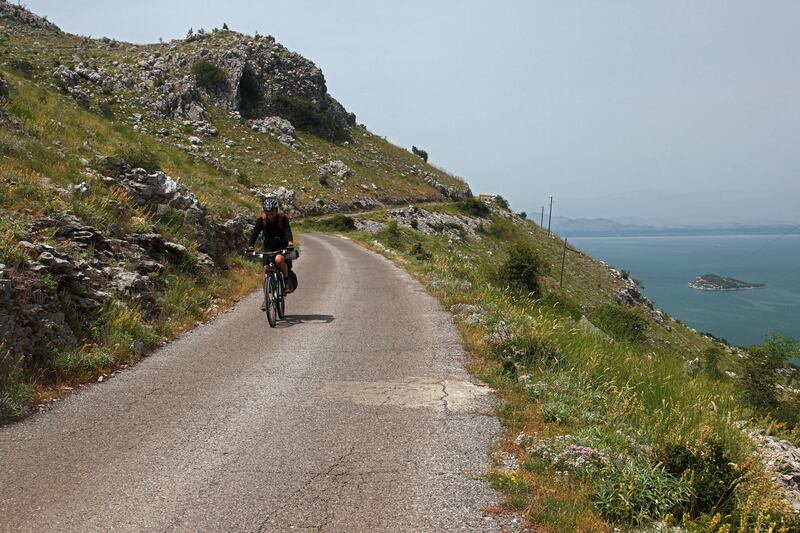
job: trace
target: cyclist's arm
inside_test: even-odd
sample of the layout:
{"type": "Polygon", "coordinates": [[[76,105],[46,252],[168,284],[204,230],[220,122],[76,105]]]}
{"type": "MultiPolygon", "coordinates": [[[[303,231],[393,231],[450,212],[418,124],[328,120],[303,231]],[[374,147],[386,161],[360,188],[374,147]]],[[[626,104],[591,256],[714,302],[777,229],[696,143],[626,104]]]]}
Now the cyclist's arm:
{"type": "Polygon", "coordinates": [[[248,243],[248,248],[253,248],[260,232],[262,231],[262,221],[260,217],[255,224],[248,243]]]}
{"type": "Polygon", "coordinates": [[[288,217],[285,220],[284,234],[284,238],[285,240],[288,244],[288,246],[293,246],[293,236],[289,222],[288,217]]]}

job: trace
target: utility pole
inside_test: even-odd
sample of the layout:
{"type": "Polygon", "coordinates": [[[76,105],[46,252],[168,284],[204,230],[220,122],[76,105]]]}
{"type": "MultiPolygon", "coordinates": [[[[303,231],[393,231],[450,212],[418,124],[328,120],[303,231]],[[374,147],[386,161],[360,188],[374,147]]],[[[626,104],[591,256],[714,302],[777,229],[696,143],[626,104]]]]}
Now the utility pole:
{"type": "Polygon", "coordinates": [[[543,205],[541,208],[541,218],[540,227],[544,228],[543,227],[543,225],[544,209],[545,209],[543,205]]]}
{"type": "Polygon", "coordinates": [[[565,259],[567,248],[567,238],[565,238],[564,241],[564,246],[562,258],[561,272],[560,279],[560,287],[563,287],[563,279],[565,264],[565,259]]]}
{"type": "Polygon", "coordinates": [[[548,235],[552,234],[551,233],[552,210],[553,201],[553,197],[551,196],[550,196],[550,207],[548,225],[548,235]]]}

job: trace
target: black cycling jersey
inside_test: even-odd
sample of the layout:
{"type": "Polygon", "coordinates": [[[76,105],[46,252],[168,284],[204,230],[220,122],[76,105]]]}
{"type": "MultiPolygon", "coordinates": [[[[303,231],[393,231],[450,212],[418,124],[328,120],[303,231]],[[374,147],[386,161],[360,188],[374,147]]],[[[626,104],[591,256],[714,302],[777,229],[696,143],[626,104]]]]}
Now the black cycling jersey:
{"type": "Polygon", "coordinates": [[[264,233],[264,252],[274,252],[286,248],[289,241],[293,241],[293,237],[288,218],[285,214],[279,213],[275,219],[271,221],[263,215],[257,219],[249,240],[249,247],[253,247],[260,233],[264,233]]]}

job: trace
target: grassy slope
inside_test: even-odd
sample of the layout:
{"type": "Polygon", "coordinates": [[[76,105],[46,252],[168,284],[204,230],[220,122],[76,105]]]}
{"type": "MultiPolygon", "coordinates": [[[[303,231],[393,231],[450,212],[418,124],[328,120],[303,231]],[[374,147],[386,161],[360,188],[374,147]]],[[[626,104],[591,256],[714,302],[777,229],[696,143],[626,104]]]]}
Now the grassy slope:
{"type": "MultiPolygon", "coordinates": [[[[8,122],[0,127],[0,263],[23,270],[29,256],[17,243],[29,237],[28,224],[43,215],[57,218],[70,211],[108,236],[115,229],[126,233],[155,231],[193,251],[198,247],[181,221],[159,218],[153,209],[135,206],[122,191],[105,186],[94,168],[97,154],[120,155],[136,152],[153,155],[164,171],[189,187],[209,208],[210,217],[220,222],[240,213],[255,217],[259,202],[249,191],[250,185],[284,186],[297,189],[299,206],[315,205],[312,197],[347,205],[357,196],[374,198],[390,203],[442,197],[418,175],[423,170],[449,186],[465,188],[464,182],[425,164],[421,159],[360,127],[354,128],[352,142],[336,144],[299,131],[297,149],[288,148],[269,135],[254,133],[247,123],[212,105],[208,106],[211,124],[219,130],[219,136],[203,136],[203,159],[181,148],[195,132],[181,120],[141,119],[140,95],[130,91],[110,94],[84,82],[83,89],[91,94],[91,108],[82,110],[49,74],[57,65],[96,64],[113,72],[113,62],[131,65],[153,52],[165,52],[168,45],[114,45],[70,35],[6,26],[0,34],[0,71],[9,83],[10,97],[1,103],[4,111],[20,124],[21,132],[8,122]],[[338,158],[353,168],[355,174],[342,183],[321,184],[315,171],[318,164],[338,158]],[[67,188],[83,181],[91,187],[91,195],[81,197],[58,194],[53,187],[67,188]],[[165,138],[153,134],[162,127],[172,132],[165,138]],[[223,168],[205,162],[211,157],[221,161],[223,168]],[[224,145],[225,139],[236,141],[233,148],[224,145]]],[[[129,348],[133,340],[143,340],[148,350],[215,313],[258,286],[257,266],[231,257],[230,268],[207,277],[169,266],[160,278],[164,287],[157,297],[163,312],[147,318],[129,302],[120,301],[96,316],[78,316],[65,304],[67,319],[80,339],[81,348],[72,352],[43,353],[35,368],[20,369],[19,362],[0,355],[0,420],[20,417],[30,403],[40,403],[79,383],[97,378],[138,359],[129,348]]],[[[175,42],[175,47],[189,51],[202,47],[223,47],[244,37],[230,32],[220,32],[199,43],[175,42]]],[[[45,236],[45,242],[63,250],[64,244],[45,236]]],[[[50,283],[47,290],[60,291],[56,284],[50,283]]]]}
{"type": "MultiPolygon", "coordinates": [[[[684,363],[712,345],[712,341],[674,322],[668,332],[640,310],[646,326],[644,339],[633,342],[598,336],[580,327],[575,319],[576,304],[586,316],[611,302],[623,282],[595,259],[568,250],[563,289],[558,289],[563,242],[530,222],[517,219],[511,222],[494,215],[478,240],[452,241],[439,235],[427,236],[407,228],[387,229],[375,235],[354,231],[347,235],[384,254],[417,275],[447,308],[455,304],[477,304],[478,312],[456,315],[470,355],[469,369],[494,387],[505,402],[498,412],[508,432],[499,449],[516,457],[522,467],[498,466],[486,474],[491,482],[509,495],[505,506],[493,512],[520,511],[542,531],[592,531],[633,528],[658,520],[680,522],[685,511],[684,526],[693,531],[768,531],[772,525],[791,522],[760,464],[750,457],[751,444],[735,423],[753,416],[738,400],[736,382],[704,372],[689,378],[684,363]],[[538,298],[497,281],[512,242],[530,242],[549,268],[542,280],[542,296],[538,298]],[[693,457],[712,474],[691,484],[689,472],[682,477],[665,472],[662,463],[673,457],[693,457]],[[736,485],[712,508],[697,495],[711,493],[705,481],[727,479],[736,485]],[[582,466],[574,466],[564,448],[570,444],[596,450],[604,459],[594,455],[582,466]],[[411,250],[417,243],[433,257],[421,260],[411,250]],[[717,461],[708,454],[717,444],[722,451],[717,461]],[[670,506],[670,494],[682,495],[670,506]]],[[[424,206],[431,210],[458,213],[456,204],[424,206]]],[[[385,211],[358,217],[386,221],[385,211]]],[[[316,220],[304,222],[308,229],[326,229],[316,220]]],[[[723,365],[735,365],[729,358],[723,365]]]]}

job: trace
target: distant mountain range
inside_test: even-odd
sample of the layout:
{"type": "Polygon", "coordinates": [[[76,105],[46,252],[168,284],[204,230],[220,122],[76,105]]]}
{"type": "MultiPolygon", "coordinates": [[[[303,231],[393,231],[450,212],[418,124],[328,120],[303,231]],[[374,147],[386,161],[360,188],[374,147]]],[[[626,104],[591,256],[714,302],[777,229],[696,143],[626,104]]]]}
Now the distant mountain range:
{"type": "Polygon", "coordinates": [[[800,227],[792,224],[751,225],[741,224],[725,224],[676,227],[668,227],[622,223],[611,219],[601,218],[578,218],[554,217],[552,227],[554,232],[565,237],[600,236],[676,235],[720,235],[743,234],[783,234],[795,230],[800,231],[800,227]]]}

